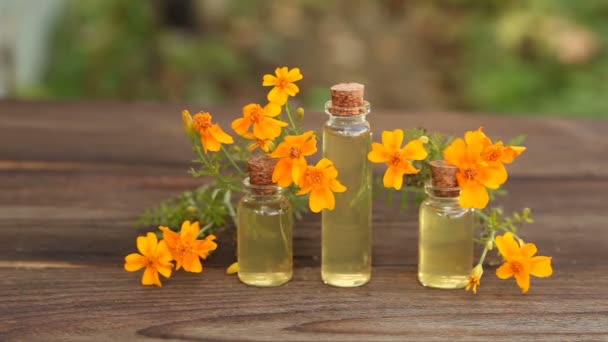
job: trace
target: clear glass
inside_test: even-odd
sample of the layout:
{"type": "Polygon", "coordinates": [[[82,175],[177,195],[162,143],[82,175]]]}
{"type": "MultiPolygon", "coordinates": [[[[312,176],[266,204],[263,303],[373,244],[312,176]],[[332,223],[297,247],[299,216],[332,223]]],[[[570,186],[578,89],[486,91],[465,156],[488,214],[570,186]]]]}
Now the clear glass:
{"type": "MultiPolygon", "coordinates": [[[[466,286],[473,262],[474,214],[471,209],[465,209],[460,206],[458,197],[439,197],[434,195],[437,189],[427,185],[426,190],[428,197],[420,206],[419,219],[419,248],[418,279],[422,285],[435,288],[450,289],[462,288],[466,286]]],[[[443,191],[459,191],[459,189],[448,189],[442,188],[443,191]]]]}
{"type": "Polygon", "coordinates": [[[248,191],[240,201],[237,207],[237,257],[239,265],[238,277],[244,284],[263,287],[279,286],[287,282],[292,278],[293,270],[293,250],[292,246],[293,234],[293,217],[291,204],[283,193],[283,189],[277,186],[258,186],[250,185],[248,177],[244,182],[248,191]]]}
{"type": "Polygon", "coordinates": [[[322,213],[322,263],[321,267],[322,279],[326,284],[342,287],[351,287],[363,285],[371,279],[372,223],[372,188],[371,167],[367,157],[371,144],[371,128],[365,117],[369,112],[369,103],[365,104],[361,114],[349,116],[338,116],[330,114],[331,102],[327,102],[326,109],[329,119],[324,127],[323,136],[323,154],[334,163],[338,171],[338,180],[348,188],[346,192],[335,194],[336,200],[335,209],[331,211],[325,209],[322,213]]]}

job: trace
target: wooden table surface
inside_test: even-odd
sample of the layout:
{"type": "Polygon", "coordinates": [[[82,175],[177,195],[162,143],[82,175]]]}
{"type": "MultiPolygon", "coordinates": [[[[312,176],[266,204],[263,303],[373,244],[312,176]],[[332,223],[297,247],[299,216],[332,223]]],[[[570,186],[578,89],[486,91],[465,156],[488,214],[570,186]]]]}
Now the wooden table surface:
{"type": "MultiPolygon", "coordinates": [[[[369,285],[345,290],[324,285],[320,278],[320,216],[310,214],[295,227],[295,278],[285,286],[269,289],[247,287],[224,273],[226,263],[211,260],[203,274],[177,273],[160,288],[140,286],[140,274],[123,271],[123,256],[135,251],[135,237],[146,231],[133,228],[134,220],[141,211],[172,195],[200,185],[203,180],[191,178],[186,172],[193,155],[181,128],[180,111],[186,105],[128,104],[105,102],[24,102],[0,101],[0,341],[132,341],[154,339],[201,341],[291,341],[516,340],[608,340],[608,121],[444,113],[409,113],[394,111],[376,111],[369,117],[377,136],[382,129],[422,126],[456,136],[482,125],[492,137],[508,138],[520,134],[528,134],[528,151],[510,168],[509,196],[500,200],[508,212],[529,205],[537,221],[521,232],[525,239],[535,242],[541,254],[553,256],[554,276],[547,279],[533,278],[530,293],[521,295],[513,280],[499,281],[488,268],[477,296],[462,290],[447,291],[422,288],[416,280],[417,246],[417,215],[414,210],[404,213],[379,201],[374,207],[373,277],[369,285]]],[[[224,126],[241,111],[236,107],[212,111],[224,126]]],[[[325,118],[320,114],[308,113],[304,124],[311,128],[319,128],[325,118]]]]}

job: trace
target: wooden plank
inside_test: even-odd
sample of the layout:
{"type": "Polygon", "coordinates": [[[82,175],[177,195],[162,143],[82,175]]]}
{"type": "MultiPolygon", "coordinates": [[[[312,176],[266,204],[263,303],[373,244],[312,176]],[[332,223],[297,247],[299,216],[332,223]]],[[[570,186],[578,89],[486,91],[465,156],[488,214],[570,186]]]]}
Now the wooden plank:
{"type": "Polygon", "coordinates": [[[604,340],[608,338],[608,272],[598,266],[557,272],[551,279],[533,279],[531,291],[526,295],[521,295],[513,280],[500,281],[488,270],[477,297],[462,290],[449,291],[425,289],[415,281],[415,266],[374,268],[372,282],[364,287],[349,289],[332,288],[321,283],[318,268],[301,267],[296,270],[294,280],[284,286],[270,289],[252,288],[239,283],[235,276],[225,276],[220,269],[208,269],[201,275],[180,273],[164,283],[163,289],[138,286],[140,274],[127,274],[117,265],[102,267],[92,265],[82,268],[1,268],[2,276],[0,280],[2,309],[0,319],[0,339],[7,341],[143,340],[149,338],[195,341],[384,341],[423,340],[476,341],[506,341],[523,338],[545,341],[568,340],[604,340]]]}
{"type": "MultiPolygon", "coordinates": [[[[82,162],[87,162],[135,165],[168,166],[184,169],[190,166],[192,155],[189,143],[182,131],[180,113],[183,108],[189,108],[194,112],[201,107],[184,104],[171,104],[96,102],[40,102],[0,101],[0,160],[82,162]]],[[[608,176],[608,159],[604,156],[608,148],[608,140],[604,134],[608,129],[608,120],[580,119],[576,120],[559,118],[496,116],[449,113],[419,113],[374,110],[369,118],[376,132],[387,129],[419,127],[454,135],[461,135],[466,131],[483,125],[492,137],[506,139],[521,134],[527,135],[529,149],[523,157],[510,167],[514,175],[559,176],[608,176]]],[[[229,122],[241,114],[241,109],[236,105],[221,109],[209,108],[218,122],[230,132],[229,122]]],[[[312,110],[305,115],[305,127],[319,130],[325,120],[325,115],[312,110]]]]}

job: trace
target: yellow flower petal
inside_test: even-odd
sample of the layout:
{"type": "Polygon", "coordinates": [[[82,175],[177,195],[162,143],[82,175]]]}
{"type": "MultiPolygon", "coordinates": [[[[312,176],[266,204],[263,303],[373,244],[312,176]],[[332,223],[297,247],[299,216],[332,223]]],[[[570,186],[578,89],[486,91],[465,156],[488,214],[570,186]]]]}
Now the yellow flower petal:
{"type": "Polygon", "coordinates": [[[142,279],[142,285],[155,285],[161,287],[162,287],[162,284],[160,280],[158,271],[155,269],[151,267],[147,267],[144,272],[142,279]]]}
{"type": "Polygon", "coordinates": [[[531,258],[531,263],[530,274],[537,277],[548,277],[552,275],[553,271],[551,264],[552,257],[542,256],[539,256],[531,258]]]}
{"type": "MultiPolygon", "coordinates": [[[[264,108],[264,112],[266,116],[270,117],[274,117],[278,116],[281,112],[281,106],[278,105],[274,103],[268,103],[264,108]]],[[[286,127],[289,124],[282,122],[283,123],[284,123],[286,127]]]]}
{"type": "Polygon", "coordinates": [[[188,255],[183,258],[183,267],[186,271],[194,273],[199,273],[203,271],[202,264],[198,255],[192,254],[188,255]]]}
{"type": "Polygon", "coordinates": [[[287,102],[288,96],[288,94],[282,90],[277,87],[275,87],[271,89],[271,90],[268,94],[267,98],[269,102],[274,103],[278,105],[283,105],[287,102]]]}
{"type": "Polygon", "coordinates": [[[393,167],[388,167],[384,175],[383,179],[383,183],[385,187],[389,188],[393,188],[399,191],[402,187],[403,181],[403,173],[402,173],[397,169],[393,167]]]}
{"type": "Polygon", "coordinates": [[[382,139],[383,145],[384,145],[390,150],[395,150],[400,149],[403,141],[404,134],[403,130],[399,129],[397,129],[393,131],[384,131],[382,134],[382,139]]]}
{"type": "Polygon", "coordinates": [[[470,182],[462,186],[461,184],[460,205],[464,208],[473,208],[482,209],[486,207],[489,201],[489,195],[485,187],[475,182],[470,182]]]}
{"type": "Polygon", "coordinates": [[[388,161],[388,152],[384,146],[384,145],[375,142],[373,143],[372,144],[372,149],[368,154],[368,160],[374,163],[383,163],[388,161]]]}
{"type": "Polygon", "coordinates": [[[330,189],[325,188],[321,188],[317,189],[312,189],[309,199],[309,204],[311,211],[317,213],[324,209],[334,210],[335,206],[335,198],[333,194],[330,189]]]}
{"type": "Polygon", "coordinates": [[[526,243],[520,248],[520,252],[524,257],[529,258],[533,257],[537,252],[537,248],[535,244],[531,243],[526,243]]]}
{"type": "Polygon", "coordinates": [[[263,76],[263,81],[262,85],[265,86],[273,86],[277,84],[277,79],[275,76],[268,74],[267,74],[263,76]]]}
{"type": "Polygon", "coordinates": [[[513,273],[509,264],[507,263],[506,263],[497,268],[496,273],[497,277],[501,279],[507,279],[513,276],[513,273]]]}
{"type": "Polygon", "coordinates": [[[233,262],[226,270],[226,274],[234,274],[238,272],[239,270],[239,266],[238,262],[233,262]]]}
{"type": "Polygon", "coordinates": [[[289,82],[295,82],[300,80],[304,78],[303,77],[299,68],[293,68],[288,72],[286,77],[289,82]]]}
{"type": "Polygon", "coordinates": [[[505,183],[508,177],[506,169],[502,163],[499,163],[492,166],[484,167],[479,168],[479,173],[478,177],[479,181],[487,187],[491,189],[498,189],[501,185],[505,183]]]}
{"type": "Polygon", "coordinates": [[[137,271],[144,267],[145,267],[145,257],[137,253],[133,253],[128,255],[125,257],[125,262],[124,269],[127,271],[132,272],[137,271]]]}
{"type": "Polygon", "coordinates": [[[521,273],[515,274],[516,281],[518,285],[522,290],[522,293],[527,293],[529,289],[530,285],[530,275],[527,273],[523,272],[521,273]]]}
{"type": "Polygon", "coordinates": [[[330,188],[333,192],[337,192],[339,193],[344,192],[348,189],[346,187],[337,180],[336,179],[332,179],[330,184],[330,188]]]}
{"type": "Polygon", "coordinates": [[[250,120],[243,118],[238,118],[233,121],[231,126],[236,133],[240,135],[245,135],[252,123],[250,120]]]}
{"type": "Polygon", "coordinates": [[[404,159],[411,160],[424,160],[428,155],[428,153],[424,147],[423,141],[419,139],[409,141],[403,149],[402,155],[404,159]]]}
{"type": "Polygon", "coordinates": [[[510,232],[508,232],[503,235],[495,237],[495,242],[500,254],[507,260],[509,260],[515,257],[520,254],[519,249],[520,248],[518,244],[515,240],[514,235],[510,232]]]}
{"type": "Polygon", "coordinates": [[[444,159],[447,163],[451,165],[458,166],[462,164],[466,157],[466,144],[464,140],[460,138],[457,138],[443,151],[444,159]]]}
{"type": "Polygon", "coordinates": [[[284,91],[290,96],[295,96],[298,92],[299,94],[299,87],[296,85],[292,83],[289,83],[285,86],[284,91]]]}

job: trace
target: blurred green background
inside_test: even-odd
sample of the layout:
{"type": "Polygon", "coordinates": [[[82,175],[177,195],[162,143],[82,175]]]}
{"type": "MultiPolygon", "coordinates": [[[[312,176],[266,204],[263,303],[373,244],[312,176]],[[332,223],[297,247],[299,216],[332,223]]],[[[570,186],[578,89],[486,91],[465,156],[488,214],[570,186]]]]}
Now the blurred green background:
{"type": "Polygon", "coordinates": [[[129,100],[186,101],[203,105],[242,104],[251,101],[262,101],[266,89],[261,87],[262,74],[270,72],[277,66],[300,66],[305,77],[301,82],[300,101],[318,111],[326,99],[328,86],[341,81],[357,81],[366,84],[366,96],[376,108],[395,108],[411,111],[422,110],[608,117],[608,60],[604,55],[608,37],[608,0],[416,0],[271,0],[267,1],[217,0],[0,0],[0,97],[77,99],[90,98],[129,100]]]}

